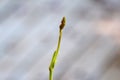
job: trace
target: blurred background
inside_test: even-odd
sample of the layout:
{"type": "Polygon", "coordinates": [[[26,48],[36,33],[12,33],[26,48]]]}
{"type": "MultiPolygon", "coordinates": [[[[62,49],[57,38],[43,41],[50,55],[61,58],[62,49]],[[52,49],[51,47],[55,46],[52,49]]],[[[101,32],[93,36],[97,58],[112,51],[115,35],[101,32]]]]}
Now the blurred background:
{"type": "Polygon", "coordinates": [[[48,80],[49,73],[48,69],[51,58],[54,51],[56,49],[58,36],[59,28],[60,23],[63,16],[66,16],[67,23],[65,28],[63,31],[63,36],[61,44],[61,47],[54,73],[54,80],[120,80],[120,0],[0,0],[0,80],[48,80]]]}

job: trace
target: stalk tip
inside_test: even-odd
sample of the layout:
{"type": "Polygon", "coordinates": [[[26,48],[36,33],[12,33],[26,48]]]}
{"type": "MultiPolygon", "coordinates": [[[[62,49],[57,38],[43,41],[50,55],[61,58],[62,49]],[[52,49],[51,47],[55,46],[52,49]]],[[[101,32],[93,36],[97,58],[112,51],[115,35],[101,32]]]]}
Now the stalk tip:
{"type": "Polygon", "coordinates": [[[64,16],[61,21],[60,28],[61,31],[64,27],[66,23],[66,18],[64,16]]]}

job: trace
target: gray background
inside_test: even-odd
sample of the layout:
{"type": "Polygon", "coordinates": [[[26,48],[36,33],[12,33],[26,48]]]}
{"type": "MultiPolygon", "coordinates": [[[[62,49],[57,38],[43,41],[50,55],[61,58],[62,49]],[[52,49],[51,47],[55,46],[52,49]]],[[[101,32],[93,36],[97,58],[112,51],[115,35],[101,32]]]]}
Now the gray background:
{"type": "Polygon", "coordinates": [[[66,16],[67,23],[65,29],[64,28],[60,52],[55,69],[54,76],[54,80],[120,80],[120,50],[119,52],[120,46],[120,0],[0,0],[0,80],[48,80],[49,73],[48,69],[52,54],[56,48],[59,28],[58,27],[63,16],[66,16]]]}

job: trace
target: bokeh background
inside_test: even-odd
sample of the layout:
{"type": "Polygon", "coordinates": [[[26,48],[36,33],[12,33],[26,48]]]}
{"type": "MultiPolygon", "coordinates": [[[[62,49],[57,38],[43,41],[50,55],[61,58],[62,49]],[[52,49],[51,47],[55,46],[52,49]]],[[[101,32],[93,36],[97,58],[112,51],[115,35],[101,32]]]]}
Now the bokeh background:
{"type": "Polygon", "coordinates": [[[54,80],[120,80],[120,0],[0,0],[0,80],[48,80],[49,73],[48,69],[51,58],[53,53],[56,48],[59,28],[58,28],[61,20],[63,16],[66,16],[67,23],[65,28],[63,31],[63,35],[60,52],[55,69],[54,76],[54,80]]]}

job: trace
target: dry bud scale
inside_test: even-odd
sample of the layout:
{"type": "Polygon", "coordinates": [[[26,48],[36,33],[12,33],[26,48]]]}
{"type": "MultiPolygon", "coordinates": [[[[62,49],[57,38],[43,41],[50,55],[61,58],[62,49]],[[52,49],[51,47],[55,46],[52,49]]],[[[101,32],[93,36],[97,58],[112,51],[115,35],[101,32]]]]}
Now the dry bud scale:
{"type": "Polygon", "coordinates": [[[61,40],[62,36],[62,31],[65,25],[66,21],[65,17],[64,16],[59,27],[59,36],[57,48],[54,52],[51,62],[49,68],[49,80],[53,80],[53,74],[54,68],[58,54],[60,47],[61,40]]]}

